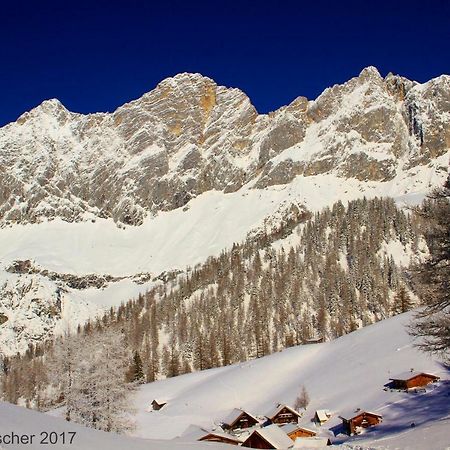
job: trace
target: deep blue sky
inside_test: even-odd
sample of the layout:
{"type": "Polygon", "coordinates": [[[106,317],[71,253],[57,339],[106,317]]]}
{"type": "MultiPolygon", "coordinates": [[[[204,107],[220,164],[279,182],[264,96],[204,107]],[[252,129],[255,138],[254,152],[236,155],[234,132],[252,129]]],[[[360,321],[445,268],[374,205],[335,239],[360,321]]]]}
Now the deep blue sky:
{"type": "Polygon", "coordinates": [[[22,1],[2,0],[0,12],[0,125],[9,122],[47,98],[57,97],[71,110],[79,112],[110,111],[152,89],[161,79],[183,71],[200,72],[227,86],[238,87],[247,93],[259,112],[267,112],[289,102],[300,94],[314,99],[324,88],[346,80],[368,65],[376,65],[384,76],[390,70],[421,82],[450,71],[450,0],[404,1],[348,1],[292,0],[265,1],[231,0],[227,2],[186,0],[134,1],[94,0],[22,1]]]}

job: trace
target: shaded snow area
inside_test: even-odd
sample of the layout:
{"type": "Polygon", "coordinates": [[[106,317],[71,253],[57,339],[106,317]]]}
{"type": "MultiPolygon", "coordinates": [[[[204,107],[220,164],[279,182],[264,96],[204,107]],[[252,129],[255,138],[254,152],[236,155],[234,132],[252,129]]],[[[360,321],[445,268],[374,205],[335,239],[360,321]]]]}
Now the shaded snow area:
{"type": "MultiPolygon", "coordinates": [[[[195,442],[168,442],[127,437],[95,430],[72,424],[60,419],[5,403],[0,402],[0,436],[11,436],[12,431],[25,442],[28,438],[28,444],[14,444],[8,445],[0,443],[0,449],[20,449],[41,450],[45,448],[79,450],[177,450],[225,449],[229,447],[221,444],[210,444],[195,442]],[[41,444],[40,441],[46,437],[41,432],[58,433],[56,444],[41,444]],[[64,445],[62,438],[67,439],[64,445]],[[73,437],[72,443],[68,442],[73,437]],[[77,434],[72,435],[73,431],[77,434]]],[[[49,439],[55,439],[54,433],[49,439]]]]}
{"type": "Polygon", "coordinates": [[[418,351],[406,329],[414,313],[406,313],[364,328],[331,342],[294,347],[266,357],[231,366],[186,375],[145,385],[140,388],[135,399],[137,429],[132,433],[138,438],[172,439],[183,434],[190,424],[213,429],[235,408],[242,408],[256,416],[264,416],[278,403],[292,405],[304,384],[311,400],[301,420],[302,424],[330,437],[334,445],[343,445],[376,448],[445,449],[450,441],[450,372],[435,359],[418,351]],[[416,394],[384,389],[391,376],[412,369],[419,371],[428,371],[440,377],[441,381],[426,388],[426,392],[416,394]],[[382,423],[365,431],[362,435],[352,437],[342,434],[340,413],[356,410],[358,408],[374,412],[383,416],[382,423]],[[333,417],[319,429],[311,420],[316,409],[330,409],[333,417]],[[159,411],[151,411],[150,405],[153,398],[164,398],[168,403],[159,411]]]}

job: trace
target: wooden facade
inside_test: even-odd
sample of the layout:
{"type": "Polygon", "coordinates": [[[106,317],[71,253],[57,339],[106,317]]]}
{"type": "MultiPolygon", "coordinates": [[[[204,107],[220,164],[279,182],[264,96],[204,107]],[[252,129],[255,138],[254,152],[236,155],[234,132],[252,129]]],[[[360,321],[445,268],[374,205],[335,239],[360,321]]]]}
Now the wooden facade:
{"type": "Polygon", "coordinates": [[[301,418],[301,414],[290,407],[286,405],[278,405],[278,407],[266,416],[270,422],[278,425],[290,423],[298,423],[298,419],[301,418]]]}
{"type": "Polygon", "coordinates": [[[344,430],[347,434],[351,435],[356,434],[359,428],[368,428],[375,425],[379,424],[382,420],[382,416],[374,413],[363,411],[355,413],[352,417],[339,416],[342,420],[344,430]]]}
{"type": "Polygon", "coordinates": [[[242,447],[261,449],[284,449],[292,448],[293,444],[292,440],[288,436],[278,425],[273,424],[266,427],[255,429],[249,437],[242,443],[242,447]]]}
{"type": "Polygon", "coordinates": [[[274,449],[273,445],[258,433],[252,433],[244,442],[241,447],[245,447],[259,449],[274,449]]]}
{"type": "Polygon", "coordinates": [[[434,382],[438,381],[440,378],[434,375],[426,373],[412,373],[409,375],[400,376],[395,378],[391,378],[393,388],[405,390],[418,387],[422,387],[434,382]]]}
{"type": "Polygon", "coordinates": [[[305,428],[299,427],[297,427],[297,428],[289,432],[287,432],[287,434],[291,440],[295,441],[299,437],[303,438],[308,437],[312,437],[316,436],[316,432],[313,431],[305,428]]]}
{"type": "Polygon", "coordinates": [[[258,424],[258,420],[250,414],[242,410],[234,410],[230,416],[224,421],[222,425],[223,429],[229,430],[244,429],[252,427],[258,424]]]}

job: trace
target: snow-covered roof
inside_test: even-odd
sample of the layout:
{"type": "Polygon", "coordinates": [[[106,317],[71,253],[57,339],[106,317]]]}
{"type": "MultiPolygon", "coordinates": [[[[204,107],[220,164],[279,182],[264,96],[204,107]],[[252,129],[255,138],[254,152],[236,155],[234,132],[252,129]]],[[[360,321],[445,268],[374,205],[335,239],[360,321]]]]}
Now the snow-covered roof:
{"type": "Polygon", "coordinates": [[[389,378],[391,380],[408,380],[417,376],[422,375],[426,375],[435,378],[440,378],[432,374],[426,372],[414,371],[405,371],[389,378]]]}
{"type": "Polygon", "coordinates": [[[209,433],[206,429],[196,425],[189,425],[187,429],[176,439],[190,441],[195,441],[205,436],[209,433]]]}
{"type": "Polygon", "coordinates": [[[353,409],[354,410],[349,410],[345,411],[338,416],[342,419],[349,420],[350,420],[362,414],[368,414],[380,417],[382,417],[381,415],[373,412],[361,409],[357,410],[353,409]]]}
{"type": "Polygon", "coordinates": [[[282,449],[291,448],[293,444],[292,440],[288,436],[278,425],[273,424],[266,427],[257,429],[251,434],[257,433],[275,449],[282,449]]]}
{"type": "Polygon", "coordinates": [[[288,424],[283,424],[278,426],[287,434],[300,429],[316,434],[318,432],[302,424],[286,423],[288,424]]]}
{"type": "Polygon", "coordinates": [[[287,434],[295,430],[297,430],[299,429],[299,425],[298,424],[290,423],[285,423],[287,424],[282,424],[278,426],[287,434]]]}
{"type": "Polygon", "coordinates": [[[215,430],[217,431],[205,431],[202,436],[197,440],[199,440],[209,435],[215,436],[226,439],[232,440],[238,442],[243,442],[244,440],[241,436],[232,435],[223,431],[215,430]]]}
{"type": "Polygon", "coordinates": [[[324,409],[319,409],[321,410],[316,410],[316,414],[318,419],[322,422],[326,421],[330,418],[331,414],[332,413],[328,410],[324,409]]]}
{"type": "Polygon", "coordinates": [[[223,424],[231,426],[232,425],[237,421],[242,414],[246,414],[252,418],[258,423],[258,419],[251,414],[246,411],[242,410],[243,409],[234,408],[230,413],[222,422],[223,424]]]}
{"type": "Polygon", "coordinates": [[[298,438],[296,439],[294,444],[294,448],[320,448],[324,447],[328,445],[328,441],[329,439],[325,437],[318,437],[314,437],[298,438]]]}
{"type": "Polygon", "coordinates": [[[274,417],[284,408],[288,409],[291,412],[299,417],[301,417],[301,415],[299,412],[292,408],[288,406],[283,404],[280,404],[270,410],[266,415],[267,418],[271,419],[274,417]]]}

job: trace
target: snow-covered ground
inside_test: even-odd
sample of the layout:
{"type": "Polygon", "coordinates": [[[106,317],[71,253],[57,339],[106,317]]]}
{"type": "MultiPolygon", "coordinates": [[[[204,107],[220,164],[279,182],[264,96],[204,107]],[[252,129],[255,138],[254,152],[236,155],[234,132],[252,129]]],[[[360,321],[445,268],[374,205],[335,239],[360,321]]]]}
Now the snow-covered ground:
{"type": "Polygon", "coordinates": [[[7,443],[13,431],[25,444],[11,444],[7,445],[0,442],[0,449],[21,449],[40,450],[44,448],[79,450],[172,450],[225,449],[229,447],[221,444],[210,444],[194,442],[170,442],[147,440],[122,436],[112,433],[103,432],[87,428],[47,415],[5,403],[0,402],[0,437],[7,435],[7,443]],[[43,432],[56,433],[46,439],[57,439],[56,444],[41,444],[42,439],[47,438],[43,432]],[[65,438],[65,444],[62,443],[65,438]]]}
{"type": "Polygon", "coordinates": [[[137,395],[135,403],[137,428],[133,435],[143,438],[170,439],[180,435],[192,424],[209,428],[215,426],[235,407],[243,408],[256,415],[264,415],[278,402],[292,405],[302,386],[306,387],[311,399],[303,419],[311,427],[315,427],[310,421],[316,409],[330,409],[334,416],[322,429],[331,429],[333,433],[332,441],[336,444],[357,445],[381,448],[446,449],[450,441],[450,372],[438,360],[419,352],[405,329],[414,313],[407,313],[364,328],[331,342],[294,347],[264,358],[235,365],[182,376],[142,386],[137,395]],[[442,381],[428,388],[426,394],[414,394],[384,390],[384,386],[389,380],[389,376],[411,369],[431,372],[441,377],[442,381]],[[367,431],[361,436],[349,438],[339,432],[340,422],[338,413],[359,408],[379,413],[383,416],[383,423],[367,431]],[[154,398],[167,400],[168,404],[159,411],[149,411],[149,405],[154,398]]]}

